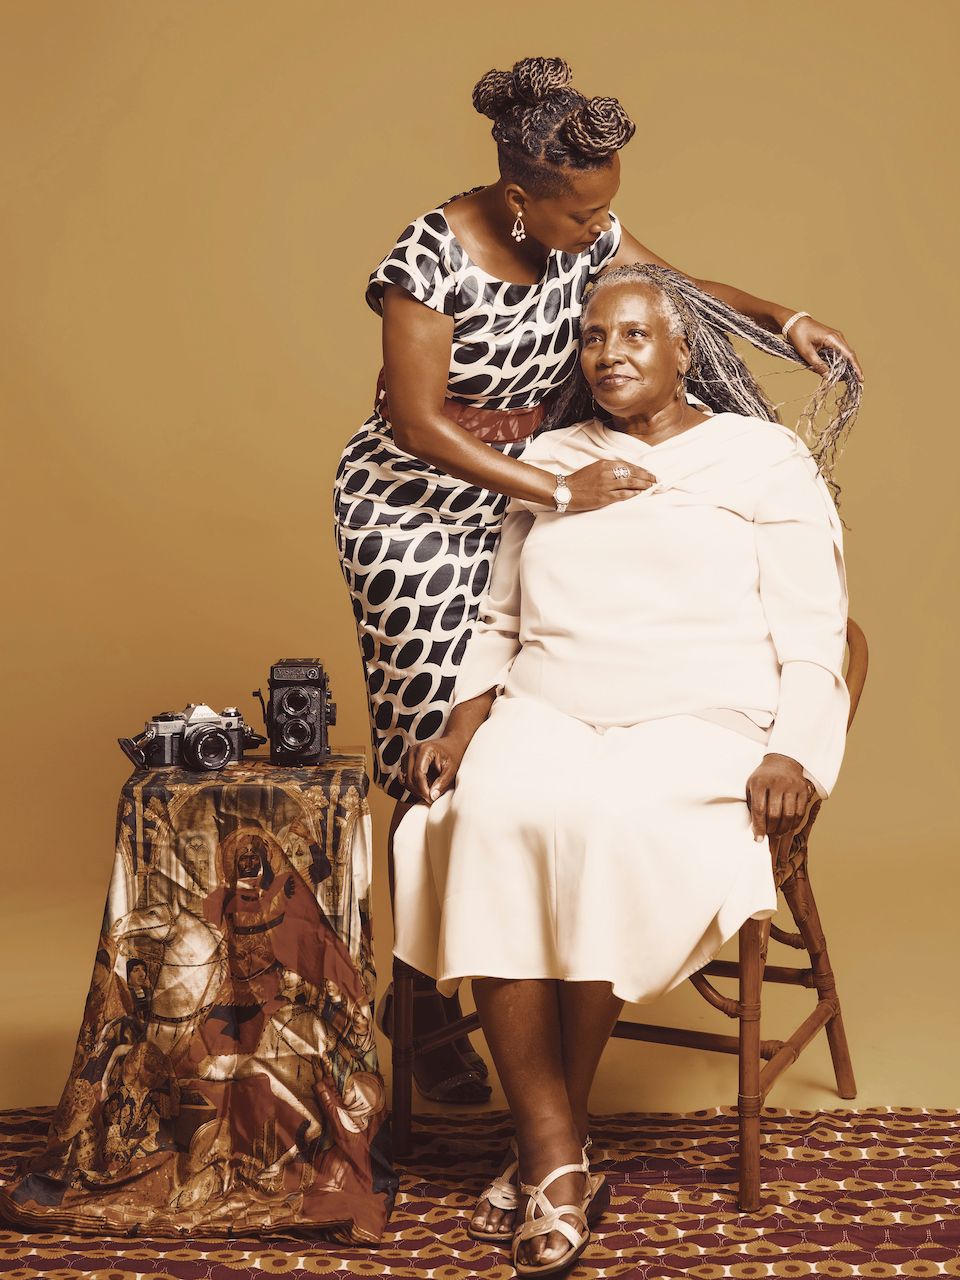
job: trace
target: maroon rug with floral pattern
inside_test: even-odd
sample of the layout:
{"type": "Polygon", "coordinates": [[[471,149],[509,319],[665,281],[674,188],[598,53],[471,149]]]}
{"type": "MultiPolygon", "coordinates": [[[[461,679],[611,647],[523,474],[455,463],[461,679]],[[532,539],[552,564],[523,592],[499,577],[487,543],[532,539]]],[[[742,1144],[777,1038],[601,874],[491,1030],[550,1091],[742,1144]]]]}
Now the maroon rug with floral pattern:
{"type": "MultiPolygon", "coordinates": [[[[733,1178],[737,1117],[728,1109],[676,1115],[623,1115],[596,1119],[592,1159],[610,1178],[613,1202],[573,1276],[758,1280],[762,1277],[911,1277],[960,1276],[960,1112],[899,1107],[853,1111],[763,1111],[763,1205],[759,1212],[740,1216],[736,1209],[733,1178]]],[[[10,1280],[131,1280],[135,1277],[222,1280],[280,1272],[292,1277],[377,1275],[440,1280],[505,1280],[513,1274],[506,1252],[471,1241],[464,1230],[466,1216],[504,1148],[509,1132],[505,1115],[418,1116],[416,1154],[403,1171],[396,1207],[381,1245],[371,1248],[326,1244],[226,1240],[69,1237],[0,1230],[0,1272],[10,1280]]],[[[38,1109],[0,1114],[0,1181],[9,1181],[15,1158],[38,1149],[48,1128],[50,1110],[38,1109]]]]}

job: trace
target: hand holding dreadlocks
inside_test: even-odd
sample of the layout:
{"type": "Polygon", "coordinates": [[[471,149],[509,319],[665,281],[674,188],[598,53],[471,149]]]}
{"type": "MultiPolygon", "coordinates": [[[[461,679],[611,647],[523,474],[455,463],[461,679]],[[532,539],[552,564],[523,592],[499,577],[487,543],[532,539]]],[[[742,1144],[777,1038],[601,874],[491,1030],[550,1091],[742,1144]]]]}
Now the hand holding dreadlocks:
{"type": "Polygon", "coordinates": [[[830,367],[819,353],[826,348],[835,350],[853,366],[859,380],[863,382],[863,371],[855,352],[841,332],[825,325],[810,316],[803,316],[791,326],[787,339],[810,368],[823,376],[829,373],[830,367]]]}

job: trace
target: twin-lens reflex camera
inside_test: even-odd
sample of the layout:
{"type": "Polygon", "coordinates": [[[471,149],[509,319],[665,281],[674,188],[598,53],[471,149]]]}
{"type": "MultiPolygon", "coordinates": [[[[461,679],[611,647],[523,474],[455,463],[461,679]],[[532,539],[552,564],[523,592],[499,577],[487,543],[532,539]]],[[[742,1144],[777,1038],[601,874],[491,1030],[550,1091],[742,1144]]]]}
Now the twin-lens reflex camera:
{"type": "Polygon", "coordinates": [[[272,664],[268,683],[269,699],[265,704],[260,688],[252,692],[259,699],[270,743],[270,761],[276,764],[309,764],[318,762],[330,754],[328,728],[336,723],[336,705],[332,702],[328,679],[318,659],[284,659],[272,664]]]}

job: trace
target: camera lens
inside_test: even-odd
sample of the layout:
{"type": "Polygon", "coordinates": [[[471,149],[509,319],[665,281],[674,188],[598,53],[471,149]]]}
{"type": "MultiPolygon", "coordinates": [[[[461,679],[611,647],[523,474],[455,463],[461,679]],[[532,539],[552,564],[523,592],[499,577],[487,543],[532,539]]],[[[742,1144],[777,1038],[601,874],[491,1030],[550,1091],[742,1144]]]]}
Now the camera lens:
{"type": "Polygon", "coordinates": [[[191,733],[185,734],[182,746],[182,759],[186,767],[201,770],[216,770],[221,768],[230,760],[232,755],[230,738],[225,730],[217,726],[199,727],[191,733]]]}
{"type": "Polygon", "coordinates": [[[303,689],[295,687],[286,690],[280,701],[282,710],[293,716],[300,716],[307,712],[310,706],[310,699],[308,693],[303,689]]]}
{"type": "Polygon", "coordinates": [[[306,746],[311,741],[313,734],[311,726],[301,719],[294,719],[283,724],[280,730],[280,738],[283,746],[291,750],[299,750],[306,746]]]}

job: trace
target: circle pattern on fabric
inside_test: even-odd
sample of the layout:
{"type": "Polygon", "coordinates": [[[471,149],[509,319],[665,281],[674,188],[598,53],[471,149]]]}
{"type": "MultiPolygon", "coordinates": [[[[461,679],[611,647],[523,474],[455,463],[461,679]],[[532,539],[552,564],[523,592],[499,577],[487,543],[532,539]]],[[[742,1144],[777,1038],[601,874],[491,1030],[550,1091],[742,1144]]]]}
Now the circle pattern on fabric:
{"type": "MultiPolygon", "coordinates": [[[[357,620],[373,738],[375,780],[395,799],[411,799],[400,774],[404,754],[410,743],[429,740],[441,731],[452,704],[456,674],[487,583],[507,502],[506,498],[466,484],[430,468],[424,495],[414,512],[396,504],[397,489],[405,480],[397,465],[407,459],[386,433],[379,435],[379,451],[347,448],[338,470],[335,500],[338,551],[357,620]],[[356,501],[357,488],[345,482],[359,470],[365,477],[363,488],[377,490],[375,499],[356,501]]],[[[526,441],[489,446],[516,459],[523,453],[526,441]]]]}
{"type": "MultiPolygon", "coordinates": [[[[507,502],[505,497],[455,479],[397,448],[388,422],[376,411],[347,445],[340,461],[335,487],[335,520],[338,548],[358,627],[372,730],[375,779],[394,799],[411,800],[400,774],[404,754],[409,744],[430,739],[442,730],[452,703],[457,673],[486,588],[507,502]]],[[[398,285],[423,304],[454,318],[447,394],[492,410],[513,410],[537,405],[568,378],[576,366],[579,318],[587,285],[616,254],[622,234],[616,218],[590,249],[579,255],[550,252],[541,280],[530,286],[497,280],[470,260],[452,232],[440,206],[412,222],[370,277],[366,301],[381,314],[385,285],[398,285]]],[[[489,445],[509,457],[521,457],[526,441],[489,445]]]]}
{"type": "Polygon", "coordinates": [[[441,206],[411,223],[369,279],[366,298],[371,308],[382,314],[384,287],[395,284],[429,307],[453,317],[454,325],[447,389],[450,396],[503,410],[533,407],[566,380],[576,363],[577,327],[587,284],[617,254],[622,228],[611,213],[611,226],[582,254],[549,253],[541,280],[529,286],[498,280],[471,261],[451,231],[441,206]]]}

